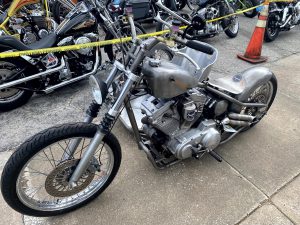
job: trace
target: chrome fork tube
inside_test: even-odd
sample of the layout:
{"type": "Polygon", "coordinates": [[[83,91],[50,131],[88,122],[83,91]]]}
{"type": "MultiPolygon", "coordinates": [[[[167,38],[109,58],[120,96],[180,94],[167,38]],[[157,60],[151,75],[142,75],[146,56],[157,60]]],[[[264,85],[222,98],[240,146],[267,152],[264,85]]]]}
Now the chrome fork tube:
{"type": "Polygon", "coordinates": [[[76,184],[82,175],[86,170],[90,164],[93,156],[95,153],[98,147],[101,143],[103,139],[106,134],[98,130],[95,135],[93,139],[91,141],[87,149],[84,153],[82,157],[79,162],[78,166],[76,168],[69,181],[70,186],[72,187],[76,187],[77,184],[76,184]]]}
{"type": "MultiPolygon", "coordinates": [[[[74,154],[80,143],[82,139],[83,138],[75,138],[77,139],[73,139],[70,144],[69,147],[67,145],[67,149],[63,154],[61,161],[63,162],[63,161],[71,159],[71,158],[74,154]]],[[[93,121],[93,117],[92,117],[88,115],[87,114],[83,122],[86,123],[91,123],[93,121]]]]}
{"type": "MultiPolygon", "coordinates": [[[[98,147],[101,143],[106,134],[106,132],[102,131],[100,127],[96,133],[96,134],[89,145],[87,149],[83,154],[82,158],[80,159],[79,163],[71,177],[69,183],[71,187],[75,187],[77,182],[86,170],[90,164],[92,158],[96,151],[98,147]]],[[[116,117],[118,114],[122,106],[124,101],[134,82],[134,80],[132,79],[127,79],[127,80],[118,98],[110,110],[109,109],[108,115],[112,117],[116,117]]]]}

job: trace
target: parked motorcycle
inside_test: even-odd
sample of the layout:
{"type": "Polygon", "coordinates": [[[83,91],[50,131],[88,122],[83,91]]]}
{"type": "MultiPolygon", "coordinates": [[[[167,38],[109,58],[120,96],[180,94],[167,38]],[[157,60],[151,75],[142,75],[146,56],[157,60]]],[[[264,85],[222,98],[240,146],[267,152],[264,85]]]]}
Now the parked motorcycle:
{"type": "MultiPolygon", "coordinates": [[[[193,20],[195,25],[197,22],[201,27],[197,28],[192,31],[186,31],[196,39],[212,37],[218,34],[223,30],[228,37],[233,38],[237,36],[239,29],[238,16],[233,16],[229,17],[219,20],[210,22],[208,21],[230,14],[235,12],[227,0],[217,0],[219,1],[211,0],[206,0],[199,4],[197,10],[193,11],[190,15],[186,14],[179,14],[169,9],[162,4],[161,0],[158,0],[156,4],[157,4],[159,8],[163,9],[162,19],[169,23],[174,19],[179,20],[182,26],[185,25],[191,26],[192,24],[191,20],[193,20]]],[[[156,30],[159,31],[167,29],[166,23],[158,22],[156,30]]]]}
{"type": "Polygon", "coordinates": [[[274,2],[270,3],[269,15],[268,18],[266,27],[265,36],[264,37],[265,41],[270,42],[274,41],[277,37],[280,31],[287,31],[295,27],[295,26],[300,24],[300,1],[295,1],[290,3],[278,2],[274,2]]]}
{"type": "MultiPolygon", "coordinates": [[[[271,106],[276,94],[277,84],[275,76],[269,69],[262,67],[254,67],[238,74],[217,79],[208,79],[210,71],[218,56],[218,51],[210,45],[197,41],[188,41],[177,38],[176,32],[179,28],[174,22],[170,41],[163,38],[156,38],[140,41],[133,35],[133,44],[123,64],[116,60],[105,81],[95,74],[90,77],[90,82],[93,93],[94,100],[87,111],[84,123],[77,123],[67,124],[51,128],[39,133],[21,145],[8,161],[3,170],[1,182],[1,191],[6,202],[14,209],[21,213],[33,216],[54,216],[72,211],[88,203],[102,193],[110,184],[118,172],[121,161],[121,145],[111,131],[124,105],[139,148],[144,151],[154,167],[162,169],[188,158],[193,157],[197,159],[207,153],[219,161],[223,159],[213,150],[218,146],[227,142],[241,132],[251,128],[260,122],[271,106]],[[171,62],[151,58],[150,52],[156,45],[163,43],[169,45],[175,55],[171,62]],[[99,125],[91,123],[104,103],[112,105],[99,125]],[[135,115],[131,105],[132,97],[143,97],[140,106],[142,110],[135,115]],[[185,47],[179,50],[175,46],[174,41],[185,47]],[[143,96],[137,95],[141,89],[145,92],[143,96]],[[140,130],[138,124],[142,125],[140,130]]],[[[129,14],[128,19],[133,30],[135,25],[132,18],[129,14]]]]}
{"type": "Polygon", "coordinates": [[[47,18],[45,11],[39,3],[39,0],[33,0],[27,1],[19,0],[15,0],[9,3],[9,8],[7,2],[5,6],[5,10],[1,13],[0,18],[0,35],[16,35],[25,45],[31,44],[45,37],[58,26],[51,18],[47,18]]]}
{"type": "MultiPolygon", "coordinates": [[[[39,56],[23,56],[19,58],[9,59],[4,59],[0,61],[0,111],[6,111],[14,109],[24,104],[30,99],[34,92],[39,93],[49,93],[61,87],[88,77],[96,71],[101,63],[101,55],[99,49],[86,48],[75,51],[52,53],[39,56]]],[[[15,50],[26,50],[46,48],[56,46],[61,46],[88,43],[99,40],[99,32],[105,31],[108,36],[119,38],[125,36],[131,35],[129,25],[123,24],[119,27],[110,19],[109,14],[104,6],[97,1],[86,0],[78,3],[66,17],[64,21],[57,27],[56,31],[50,34],[41,40],[27,46],[17,39],[11,36],[0,36],[0,52],[15,50]]],[[[116,50],[110,46],[106,46],[105,50],[111,59],[114,59],[117,51],[128,51],[129,45],[123,45],[121,49],[118,46],[116,50]]]]}
{"type": "MultiPolygon", "coordinates": [[[[157,0],[135,0],[130,2],[133,6],[134,19],[138,22],[152,22],[157,13],[161,9],[155,4],[157,0]]],[[[52,8],[53,15],[55,19],[58,24],[62,20],[68,11],[74,7],[74,0],[59,0],[54,2],[52,8]]],[[[107,8],[111,13],[113,17],[120,14],[122,15],[123,13],[126,2],[126,0],[103,0],[103,4],[105,4],[107,8]]],[[[162,4],[171,10],[176,12],[177,11],[185,6],[185,0],[162,0],[162,4]]]]}

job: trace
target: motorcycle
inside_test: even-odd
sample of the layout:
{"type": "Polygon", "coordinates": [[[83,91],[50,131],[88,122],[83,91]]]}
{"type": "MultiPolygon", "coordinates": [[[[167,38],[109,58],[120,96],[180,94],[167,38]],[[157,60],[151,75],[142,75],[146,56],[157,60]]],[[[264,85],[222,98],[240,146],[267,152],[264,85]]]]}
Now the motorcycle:
{"type": "MultiPolygon", "coordinates": [[[[97,71],[101,63],[101,54],[100,49],[87,48],[73,51],[53,53],[39,56],[23,56],[19,58],[9,59],[4,59],[0,61],[0,111],[8,111],[16,108],[24,104],[30,99],[34,92],[46,94],[66,85],[79,81],[88,77],[96,71],[97,71]]],[[[112,22],[106,9],[102,4],[97,1],[86,0],[77,4],[58,27],[55,31],[44,38],[30,45],[26,45],[17,39],[11,36],[0,36],[0,52],[15,50],[26,50],[46,48],[56,46],[60,46],[89,43],[99,40],[99,33],[105,32],[108,36],[118,38],[130,35],[130,27],[124,23],[122,27],[118,27],[112,22]],[[125,34],[120,33],[125,31],[125,34]]],[[[128,45],[127,48],[117,48],[116,52],[112,46],[105,46],[105,50],[111,59],[115,58],[117,51],[127,51],[128,45]]]]}
{"type": "MultiPolygon", "coordinates": [[[[140,22],[153,22],[153,18],[157,15],[157,13],[160,9],[156,5],[154,0],[135,0],[130,2],[133,6],[134,17],[135,21],[140,22]]],[[[61,21],[69,10],[71,10],[74,6],[74,0],[59,0],[54,2],[52,8],[53,15],[57,24],[61,21]]],[[[111,13],[113,17],[117,16],[123,13],[126,2],[125,0],[104,0],[103,3],[111,13]]],[[[161,3],[173,11],[177,11],[185,6],[185,0],[163,0],[161,3]]]]}
{"type": "MultiPolygon", "coordinates": [[[[206,152],[219,161],[223,159],[214,151],[216,147],[229,141],[241,132],[252,128],[264,117],[271,106],[276,95],[277,85],[276,77],[269,69],[262,67],[254,67],[238,74],[217,79],[209,79],[209,74],[218,57],[218,51],[210,45],[198,41],[179,39],[176,33],[179,28],[174,22],[168,41],[164,38],[155,38],[139,41],[133,31],[133,44],[123,63],[115,61],[105,81],[97,73],[89,77],[94,99],[87,111],[84,123],[72,123],[50,128],[34,136],[20,146],[9,159],[3,170],[1,182],[1,189],[4,199],[12,208],[21,213],[33,216],[54,216],[72,211],[87,204],[101,194],[110,184],[118,172],[121,161],[121,147],[118,140],[111,131],[124,106],[138,146],[144,152],[155,168],[162,169],[188,158],[200,159],[206,152]],[[175,53],[172,61],[157,60],[152,58],[150,52],[158,43],[167,45],[175,53]],[[93,119],[97,117],[100,107],[109,103],[109,109],[99,124],[92,124],[93,119]],[[134,97],[143,98],[140,105],[141,109],[137,117],[131,106],[134,97]],[[178,50],[174,42],[186,47],[178,50]],[[143,89],[144,95],[139,95],[143,89]],[[138,124],[142,125],[140,129],[138,124]]],[[[128,19],[134,31],[134,20],[129,12],[128,19]]]]}
{"type": "MultiPolygon", "coordinates": [[[[210,21],[223,16],[233,13],[234,11],[227,0],[217,0],[219,1],[211,0],[206,0],[199,4],[197,9],[193,11],[190,15],[186,14],[179,14],[169,9],[162,4],[161,0],[157,0],[156,4],[159,8],[163,10],[162,18],[165,22],[170,23],[174,19],[180,21],[182,26],[186,25],[191,26],[192,24],[191,20],[194,20],[194,24],[198,23],[200,27],[195,30],[194,28],[192,32],[187,30],[187,33],[191,35],[196,39],[199,39],[213,37],[218,34],[223,30],[228,37],[233,38],[237,36],[239,29],[238,16],[232,16],[215,21],[210,22],[210,21]]],[[[162,22],[158,22],[156,30],[159,31],[167,29],[167,25],[162,22]]]]}
{"type": "Polygon", "coordinates": [[[277,37],[280,31],[287,31],[295,27],[295,26],[300,24],[300,2],[296,0],[296,1],[289,3],[278,2],[276,3],[274,2],[270,3],[269,15],[268,17],[265,34],[264,38],[266,42],[270,42],[274,41],[277,37]]]}
{"type": "Polygon", "coordinates": [[[58,26],[55,21],[50,18],[49,19],[39,3],[39,0],[24,1],[22,0],[14,0],[10,4],[6,2],[4,6],[4,10],[0,16],[0,35],[16,35],[25,45],[31,44],[45,37],[58,26]]]}
{"type": "MultiPolygon", "coordinates": [[[[250,8],[256,6],[260,4],[260,0],[228,0],[229,3],[235,11],[246,10],[244,9],[250,8]]],[[[191,10],[195,10],[200,3],[201,5],[201,1],[203,0],[188,0],[188,6],[191,10]]],[[[242,13],[247,17],[252,18],[256,16],[258,13],[255,9],[253,10],[242,13]]]]}

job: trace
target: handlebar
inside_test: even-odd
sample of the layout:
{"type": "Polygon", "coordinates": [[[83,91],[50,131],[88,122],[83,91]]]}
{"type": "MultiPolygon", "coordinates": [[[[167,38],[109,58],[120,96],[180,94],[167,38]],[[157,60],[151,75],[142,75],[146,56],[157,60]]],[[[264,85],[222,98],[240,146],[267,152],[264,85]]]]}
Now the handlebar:
{"type": "Polygon", "coordinates": [[[186,42],[185,45],[190,48],[194,49],[198,51],[200,51],[207,54],[212,55],[214,54],[214,49],[209,46],[206,45],[201,43],[202,42],[190,40],[186,42]]]}

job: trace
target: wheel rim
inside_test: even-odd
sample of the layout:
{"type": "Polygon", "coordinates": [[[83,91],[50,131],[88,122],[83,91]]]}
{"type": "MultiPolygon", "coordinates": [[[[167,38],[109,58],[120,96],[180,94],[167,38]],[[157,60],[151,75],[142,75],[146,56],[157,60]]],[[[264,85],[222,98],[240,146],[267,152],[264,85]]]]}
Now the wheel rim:
{"type": "Polygon", "coordinates": [[[233,34],[236,34],[237,33],[239,29],[239,25],[238,20],[236,16],[235,15],[232,19],[231,17],[231,22],[228,28],[233,34]]]}
{"type": "Polygon", "coordinates": [[[68,148],[74,139],[65,139],[57,142],[43,149],[36,154],[28,161],[19,174],[16,185],[17,194],[21,202],[25,205],[35,210],[44,211],[53,211],[66,209],[79,204],[92,196],[104,186],[110,175],[113,169],[114,163],[113,153],[108,145],[100,145],[96,151],[91,164],[89,168],[78,181],[78,187],[75,192],[68,185],[68,180],[70,177],[83,153],[86,149],[92,138],[81,137],[81,141],[76,150],[74,156],[69,160],[61,161],[62,155],[68,148]],[[70,173],[63,173],[63,171],[69,171],[70,173]],[[81,186],[83,182],[85,186],[81,186]]]}
{"type": "MultiPolygon", "coordinates": [[[[1,89],[0,92],[0,102],[9,102],[13,101],[17,99],[22,95],[24,91],[19,89],[13,88],[7,88],[5,89],[1,89]]],[[[0,65],[0,83],[5,83],[6,80],[10,79],[10,77],[14,75],[17,71],[16,70],[16,66],[12,64],[8,63],[3,63],[1,64],[0,65]]]]}
{"type": "Polygon", "coordinates": [[[241,114],[244,114],[256,117],[255,121],[253,121],[253,124],[258,123],[266,113],[268,110],[270,106],[274,89],[273,85],[270,80],[268,82],[262,85],[252,92],[247,101],[247,102],[256,103],[262,103],[267,105],[267,106],[263,108],[251,107],[245,108],[247,107],[242,108],[241,114]]]}

